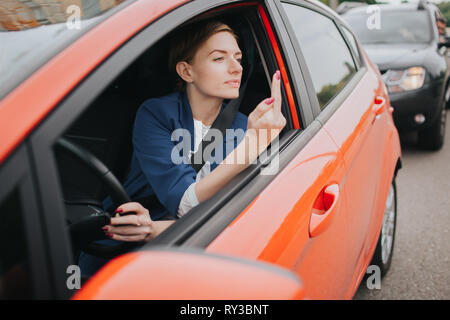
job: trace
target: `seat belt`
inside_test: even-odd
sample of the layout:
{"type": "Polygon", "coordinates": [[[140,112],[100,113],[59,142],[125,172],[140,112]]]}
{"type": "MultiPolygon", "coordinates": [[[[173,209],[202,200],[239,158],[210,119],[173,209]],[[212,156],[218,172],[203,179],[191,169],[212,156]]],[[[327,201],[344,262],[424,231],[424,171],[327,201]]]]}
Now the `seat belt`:
{"type": "MultiPolygon", "coordinates": [[[[255,61],[255,52],[251,46],[246,49],[249,68],[246,79],[239,89],[239,97],[230,101],[226,106],[224,111],[220,113],[213,123],[210,129],[214,128],[219,130],[224,140],[226,136],[226,129],[230,128],[240,107],[245,91],[253,70],[255,61]]],[[[212,140],[213,135],[212,130],[209,130],[202,140],[201,145],[195,153],[191,155],[190,163],[194,170],[198,173],[204,165],[208,159],[203,159],[203,152],[212,142],[214,147],[210,150],[214,150],[218,145],[220,141],[212,140]]],[[[242,34],[243,38],[247,38],[247,43],[251,42],[251,34],[242,34]]],[[[252,28],[253,38],[255,36],[252,28]]]]}
{"type": "Polygon", "coordinates": [[[213,133],[213,128],[219,130],[224,140],[226,136],[226,129],[230,128],[240,107],[245,90],[253,68],[253,64],[252,64],[249,71],[248,76],[244,83],[242,85],[239,90],[239,97],[230,101],[219,115],[215,120],[210,128],[207,133],[202,140],[197,151],[191,155],[190,162],[191,165],[197,173],[199,172],[209,158],[203,158],[203,151],[211,144],[213,144],[213,148],[211,150],[215,149],[219,145],[220,141],[219,139],[212,139],[213,133]]]}

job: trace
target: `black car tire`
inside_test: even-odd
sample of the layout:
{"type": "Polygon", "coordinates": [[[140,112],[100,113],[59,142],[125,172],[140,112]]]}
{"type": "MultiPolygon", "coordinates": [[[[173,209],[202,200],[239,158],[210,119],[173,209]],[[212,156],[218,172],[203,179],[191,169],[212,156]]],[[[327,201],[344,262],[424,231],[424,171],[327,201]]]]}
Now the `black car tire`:
{"type": "Polygon", "coordinates": [[[426,150],[436,151],[441,149],[444,143],[446,122],[446,112],[447,112],[445,100],[443,100],[440,107],[438,116],[429,128],[425,129],[419,131],[419,143],[422,148],[426,150]]]}
{"type": "Polygon", "coordinates": [[[381,273],[381,277],[384,277],[388,271],[391,265],[394,247],[397,216],[397,192],[395,178],[391,185],[386,203],[384,215],[379,237],[377,243],[370,265],[377,265],[380,269],[381,273]]]}

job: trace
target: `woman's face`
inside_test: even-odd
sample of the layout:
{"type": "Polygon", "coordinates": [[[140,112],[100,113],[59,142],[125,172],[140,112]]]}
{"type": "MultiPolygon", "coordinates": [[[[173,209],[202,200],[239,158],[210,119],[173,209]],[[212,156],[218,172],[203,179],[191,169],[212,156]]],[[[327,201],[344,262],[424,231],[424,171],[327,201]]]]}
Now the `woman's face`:
{"type": "Polygon", "coordinates": [[[239,90],[243,69],[241,65],[242,54],[234,36],[228,32],[219,32],[210,37],[196,52],[191,65],[192,79],[191,85],[194,85],[197,90],[204,95],[226,99],[233,99],[239,97],[239,90]]]}

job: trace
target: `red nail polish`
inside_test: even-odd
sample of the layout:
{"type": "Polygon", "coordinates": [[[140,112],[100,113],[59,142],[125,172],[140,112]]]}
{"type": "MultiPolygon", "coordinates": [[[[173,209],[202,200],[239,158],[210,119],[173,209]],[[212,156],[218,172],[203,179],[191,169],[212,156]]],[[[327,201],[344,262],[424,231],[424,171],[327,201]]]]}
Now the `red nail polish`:
{"type": "Polygon", "coordinates": [[[113,235],[110,233],[106,233],[106,236],[112,238],[113,235]]]}
{"type": "Polygon", "coordinates": [[[105,231],[109,228],[105,227],[100,228],[104,231],[105,231]]]}
{"type": "Polygon", "coordinates": [[[280,80],[280,72],[278,69],[276,72],[276,79],[279,80],[280,80]]]}
{"type": "Polygon", "coordinates": [[[264,102],[268,105],[269,105],[274,102],[274,98],[271,98],[267,100],[264,102]]]}
{"type": "Polygon", "coordinates": [[[120,208],[116,210],[115,213],[119,213],[123,212],[123,209],[120,208]]]}

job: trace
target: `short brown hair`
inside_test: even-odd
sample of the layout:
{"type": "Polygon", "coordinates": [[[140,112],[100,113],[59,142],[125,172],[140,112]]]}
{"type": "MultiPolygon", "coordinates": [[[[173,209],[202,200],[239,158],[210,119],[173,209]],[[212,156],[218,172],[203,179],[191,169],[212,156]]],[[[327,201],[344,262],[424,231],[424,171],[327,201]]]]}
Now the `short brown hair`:
{"type": "Polygon", "coordinates": [[[177,86],[177,90],[184,90],[186,86],[185,81],[176,73],[176,64],[181,61],[191,62],[200,46],[212,36],[217,33],[222,32],[230,32],[238,42],[238,37],[228,25],[218,20],[211,20],[209,21],[197,22],[179,30],[170,38],[170,46],[168,64],[169,71],[175,73],[178,81],[177,86]]]}

